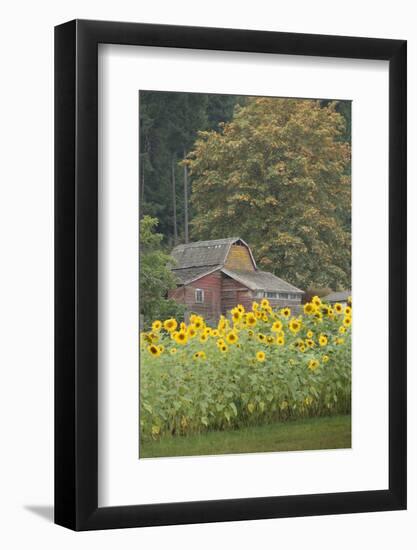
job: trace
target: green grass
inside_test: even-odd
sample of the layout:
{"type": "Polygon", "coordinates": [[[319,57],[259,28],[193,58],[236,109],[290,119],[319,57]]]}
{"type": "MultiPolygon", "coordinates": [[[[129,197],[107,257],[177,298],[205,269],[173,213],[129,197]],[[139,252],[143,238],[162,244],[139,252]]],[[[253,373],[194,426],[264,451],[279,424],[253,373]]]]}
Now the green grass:
{"type": "Polygon", "coordinates": [[[327,449],[351,448],[351,416],[344,416],[322,417],[277,423],[229,431],[214,431],[192,436],[167,436],[158,441],[141,443],[140,458],[186,456],[227,454],[244,453],[327,449]]]}

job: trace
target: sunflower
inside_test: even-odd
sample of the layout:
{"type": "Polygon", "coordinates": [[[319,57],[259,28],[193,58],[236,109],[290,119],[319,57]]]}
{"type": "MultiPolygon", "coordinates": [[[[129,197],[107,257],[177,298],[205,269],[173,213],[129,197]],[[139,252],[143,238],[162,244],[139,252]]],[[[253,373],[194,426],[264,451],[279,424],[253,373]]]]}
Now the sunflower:
{"type": "Polygon", "coordinates": [[[231,332],[226,336],[226,340],[228,344],[234,344],[238,341],[238,337],[236,333],[237,332],[231,332]]]}
{"type": "Polygon", "coordinates": [[[278,336],[276,341],[277,343],[277,345],[282,346],[285,344],[285,340],[284,336],[278,336]]]}
{"type": "Polygon", "coordinates": [[[162,327],[162,322],[159,320],[155,320],[152,324],[152,329],[154,332],[158,332],[162,327]]]}
{"type": "Polygon", "coordinates": [[[321,322],[323,317],[323,316],[322,312],[318,311],[314,314],[314,318],[318,321],[321,322]]]}
{"type": "Polygon", "coordinates": [[[319,343],[322,348],[328,344],[328,337],[324,334],[320,334],[319,339],[319,343]]]}
{"type": "Polygon", "coordinates": [[[304,304],[303,310],[306,315],[312,315],[317,309],[316,305],[310,302],[304,304]]]}
{"type": "Polygon", "coordinates": [[[317,307],[321,306],[322,302],[320,298],[317,295],[313,297],[311,301],[314,305],[319,306],[317,307]]]}
{"type": "Polygon", "coordinates": [[[264,322],[267,322],[268,320],[268,316],[266,312],[263,312],[261,317],[264,322]]]}
{"type": "Polygon", "coordinates": [[[301,322],[299,319],[293,318],[292,318],[289,323],[289,327],[290,331],[294,334],[297,334],[301,328],[301,322]]]}
{"type": "Polygon", "coordinates": [[[344,342],[344,338],[339,338],[341,337],[337,338],[336,339],[336,344],[338,345],[342,345],[344,342]]]}
{"type": "Polygon", "coordinates": [[[324,355],[322,358],[322,362],[325,363],[327,363],[329,361],[329,357],[328,355],[324,355]]]}
{"type": "Polygon", "coordinates": [[[205,343],[207,340],[208,339],[208,335],[206,333],[202,333],[199,340],[201,343],[205,343]]]}
{"type": "Polygon", "coordinates": [[[247,333],[249,338],[253,338],[254,334],[255,334],[253,330],[249,329],[247,333]]]}
{"type": "Polygon", "coordinates": [[[334,306],[334,310],[335,310],[337,314],[341,314],[343,310],[343,308],[342,304],[338,303],[337,302],[334,306]]]}
{"type": "Polygon", "coordinates": [[[149,353],[155,357],[159,357],[161,355],[161,351],[160,351],[159,347],[153,344],[151,344],[148,348],[149,353]]]}
{"type": "Polygon", "coordinates": [[[259,305],[258,303],[254,301],[252,304],[252,311],[254,312],[258,310],[259,305]]]}
{"type": "Polygon", "coordinates": [[[318,367],[319,365],[319,361],[315,359],[311,359],[309,362],[308,367],[311,371],[315,371],[318,367]]]}
{"type": "Polygon", "coordinates": [[[223,345],[219,347],[220,351],[224,353],[227,352],[228,348],[226,344],[223,344],[223,345]]]}
{"type": "Polygon", "coordinates": [[[313,331],[309,330],[306,335],[309,339],[313,338],[314,334],[313,331]]]}
{"type": "Polygon", "coordinates": [[[261,308],[265,309],[265,308],[269,307],[270,303],[269,305],[269,300],[265,298],[263,300],[262,298],[261,304],[261,308]]]}
{"type": "Polygon", "coordinates": [[[153,343],[149,333],[144,332],[142,333],[141,334],[141,342],[153,343]]]}
{"type": "Polygon", "coordinates": [[[195,353],[194,352],[193,358],[196,360],[202,360],[206,359],[206,355],[204,351],[199,351],[195,353]]]}
{"type": "Polygon", "coordinates": [[[341,334],[345,334],[346,332],[346,328],[342,325],[341,325],[338,330],[339,333],[341,334]]]}
{"type": "Polygon", "coordinates": [[[331,307],[326,304],[322,304],[319,308],[318,307],[316,313],[320,313],[322,317],[324,315],[328,315],[328,313],[330,308],[331,307]]]}
{"type": "Polygon", "coordinates": [[[311,339],[306,339],[305,342],[306,345],[311,348],[315,346],[315,344],[313,340],[311,339]]]}
{"type": "Polygon", "coordinates": [[[300,352],[304,353],[306,349],[305,345],[303,342],[299,344],[298,349],[300,352]]]}
{"type": "Polygon", "coordinates": [[[170,318],[170,319],[165,320],[163,324],[165,330],[170,333],[176,330],[177,326],[177,322],[174,318],[170,318]]]}
{"type": "Polygon", "coordinates": [[[232,319],[234,323],[238,323],[240,320],[242,315],[240,311],[236,308],[235,308],[231,310],[232,318],[232,319]]]}
{"type": "Polygon", "coordinates": [[[281,315],[285,318],[289,318],[291,314],[291,312],[290,308],[287,307],[280,310],[281,315]]]}
{"type": "Polygon", "coordinates": [[[219,336],[219,330],[217,329],[212,329],[211,334],[212,337],[214,337],[218,338],[219,336]]]}
{"type": "Polygon", "coordinates": [[[268,336],[267,337],[267,342],[269,345],[273,343],[274,343],[274,337],[270,335],[268,336]]]}
{"type": "Polygon", "coordinates": [[[243,305],[239,304],[236,308],[242,315],[245,313],[245,309],[243,305]]]}
{"type": "Polygon", "coordinates": [[[159,340],[159,336],[158,334],[154,332],[150,332],[148,335],[151,342],[157,342],[159,340]]]}
{"type": "Polygon", "coordinates": [[[246,322],[247,326],[252,327],[253,327],[256,325],[257,321],[255,316],[254,313],[251,312],[246,314],[246,322]]]}
{"type": "Polygon", "coordinates": [[[266,356],[264,352],[262,351],[258,351],[256,354],[256,360],[259,362],[264,362],[266,358],[266,356]]]}
{"type": "Polygon", "coordinates": [[[346,316],[343,321],[343,325],[346,327],[350,327],[351,326],[352,320],[350,316],[346,316]]]}
{"type": "Polygon", "coordinates": [[[255,318],[259,320],[260,319],[262,318],[262,312],[258,310],[256,310],[255,313],[255,318]]]}
{"type": "Polygon", "coordinates": [[[194,321],[193,323],[196,330],[199,330],[204,328],[204,322],[202,318],[201,317],[197,317],[194,321]]]}
{"type": "Polygon", "coordinates": [[[190,339],[195,337],[197,333],[197,331],[194,325],[189,325],[188,329],[187,330],[187,335],[190,339]]]}
{"type": "Polygon", "coordinates": [[[219,320],[217,328],[220,331],[224,330],[226,326],[226,320],[224,316],[222,315],[219,320]]]}
{"type": "Polygon", "coordinates": [[[170,353],[171,355],[175,355],[177,353],[177,349],[175,348],[171,348],[170,353]]]}
{"type": "Polygon", "coordinates": [[[223,339],[219,339],[217,342],[217,346],[220,347],[224,346],[225,345],[225,341],[223,339]]]}
{"type": "Polygon", "coordinates": [[[347,299],[347,304],[350,306],[352,306],[352,296],[349,296],[347,299]]]}
{"type": "Polygon", "coordinates": [[[188,339],[186,332],[182,331],[178,331],[180,332],[176,332],[174,337],[175,341],[179,344],[184,345],[187,343],[188,339]]]}
{"type": "Polygon", "coordinates": [[[258,340],[262,343],[264,343],[266,340],[266,336],[264,334],[260,333],[257,336],[258,340]]]}
{"type": "Polygon", "coordinates": [[[273,324],[271,328],[272,331],[275,332],[280,332],[282,330],[282,326],[283,326],[281,321],[280,320],[276,320],[273,324]]]}
{"type": "Polygon", "coordinates": [[[344,312],[346,316],[350,316],[352,311],[351,307],[350,306],[346,306],[344,312]]]}

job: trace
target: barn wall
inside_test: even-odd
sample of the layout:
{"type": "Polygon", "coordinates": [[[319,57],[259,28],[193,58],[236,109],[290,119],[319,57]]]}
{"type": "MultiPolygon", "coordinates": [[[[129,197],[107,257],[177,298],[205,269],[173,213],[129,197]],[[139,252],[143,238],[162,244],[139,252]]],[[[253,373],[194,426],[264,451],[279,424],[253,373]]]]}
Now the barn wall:
{"type": "Polygon", "coordinates": [[[216,323],[221,313],[221,277],[220,272],[214,272],[193,282],[188,285],[181,287],[169,292],[169,297],[174,299],[179,302],[185,304],[189,313],[193,312],[203,316],[208,321],[216,323]],[[204,303],[200,304],[195,302],[195,289],[202,289],[204,292],[204,303]]]}
{"type": "Polygon", "coordinates": [[[253,299],[252,291],[240,283],[227,276],[223,275],[222,280],[221,300],[222,304],[222,314],[224,315],[233,308],[239,304],[242,304],[245,308],[249,308],[251,306],[253,299]]]}
{"type": "Polygon", "coordinates": [[[237,245],[235,244],[231,246],[228,256],[226,260],[225,267],[234,270],[244,270],[254,271],[254,267],[249,251],[246,246],[242,245],[237,245]]]}
{"type": "MultiPolygon", "coordinates": [[[[168,296],[185,305],[188,313],[196,313],[203,316],[210,324],[216,324],[221,314],[225,315],[233,308],[241,303],[246,309],[250,309],[253,301],[261,302],[261,298],[256,298],[251,290],[242,284],[222,273],[217,271],[199,279],[185,286],[169,291],[168,296]],[[195,303],[195,289],[200,289],[204,290],[204,304],[195,303]]],[[[290,307],[293,314],[298,314],[301,310],[301,297],[296,300],[269,299],[270,304],[274,308],[290,307]]],[[[243,249],[246,247],[238,247],[243,249]]]]}

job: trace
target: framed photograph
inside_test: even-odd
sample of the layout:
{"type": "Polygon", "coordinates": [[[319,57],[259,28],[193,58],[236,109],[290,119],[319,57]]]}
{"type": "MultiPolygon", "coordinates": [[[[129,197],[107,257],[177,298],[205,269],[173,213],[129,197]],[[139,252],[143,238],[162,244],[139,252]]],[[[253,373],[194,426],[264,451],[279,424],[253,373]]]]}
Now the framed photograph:
{"type": "Polygon", "coordinates": [[[77,20],[55,28],[55,523],[76,530],[86,530],[406,509],[406,41],[395,40],[77,20]]]}

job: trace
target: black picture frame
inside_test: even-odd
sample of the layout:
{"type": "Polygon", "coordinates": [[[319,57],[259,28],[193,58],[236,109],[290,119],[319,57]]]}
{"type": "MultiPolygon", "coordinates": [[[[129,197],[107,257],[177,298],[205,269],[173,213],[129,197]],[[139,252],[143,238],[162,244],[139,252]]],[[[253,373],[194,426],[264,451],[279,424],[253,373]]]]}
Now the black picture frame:
{"type": "Polygon", "coordinates": [[[87,530],[177,524],[394,510],[406,509],[406,41],[228,29],[190,27],[80,20],[74,20],[55,27],[55,523],[76,530],[87,530]],[[249,52],[379,60],[389,61],[389,489],[328,494],[315,494],[113,507],[98,507],[98,313],[98,45],[105,43],[213,50],[249,52]]]}

